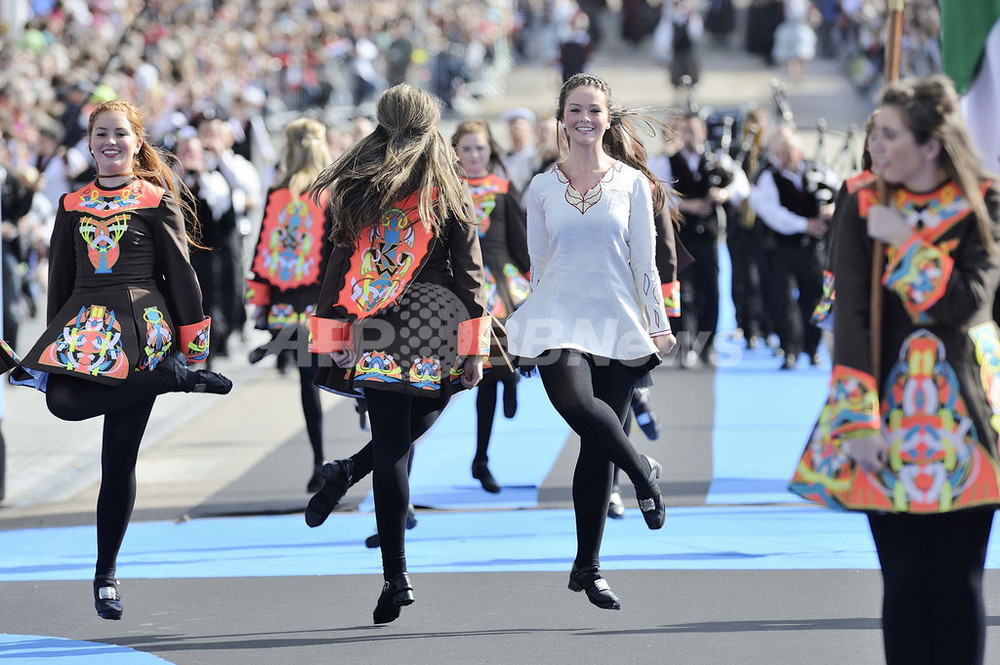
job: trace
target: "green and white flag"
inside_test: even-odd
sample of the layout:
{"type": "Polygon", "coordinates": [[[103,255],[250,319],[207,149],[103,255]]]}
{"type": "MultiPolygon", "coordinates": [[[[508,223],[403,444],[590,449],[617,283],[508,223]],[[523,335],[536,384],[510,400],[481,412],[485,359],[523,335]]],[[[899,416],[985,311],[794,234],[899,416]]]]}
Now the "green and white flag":
{"type": "Polygon", "coordinates": [[[962,111],[986,167],[994,173],[1000,173],[1000,0],[940,0],[942,68],[947,76],[951,78],[962,97],[962,111]]]}

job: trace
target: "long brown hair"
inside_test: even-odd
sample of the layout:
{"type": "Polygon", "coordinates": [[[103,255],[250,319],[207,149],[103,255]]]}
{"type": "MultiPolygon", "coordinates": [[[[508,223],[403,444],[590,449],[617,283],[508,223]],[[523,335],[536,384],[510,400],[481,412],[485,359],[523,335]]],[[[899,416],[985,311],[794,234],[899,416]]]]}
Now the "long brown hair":
{"type": "MultiPolygon", "coordinates": [[[[643,173],[652,185],[652,192],[654,213],[659,214],[668,204],[668,188],[649,170],[647,155],[643,141],[636,127],[636,120],[646,125],[655,136],[657,126],[663,131],[673,133],[673,129],[661,121],[645,113],[645,109],[629,109],[614,102],[610,87],[605,80],[591,74],[581,73],[572,76],[566,80],[560,91],[557,104],[556,119],[562,124],[567,96],[574,90],[581,87],[593,87],[605,95],[609,111],[609,125],[603,136],[602,145],[606,153],[613,158],[623,162],[643,173]]],[[[676,222],[680,217],[676,204],[670,203],[669,208],[669,217],[676,222]]],[[[568,135],[564,127],[559,137],[568,145],[568,135]]],[[[671,196],[670,201],[676,200],[676,196],[671,196]]]]}
{"type": "Polygon", "coordinates": [[[316,178],[331,161],[326,135],[326,127],[318,121],[308,118],[301,118],[291,121],[285,128],[285,144],[281,158],[282,176],[275,186],[279,188],[288,188],[292,195],[296,199],[309,190],[316,178]]]}
{"type": "Polygon", "coordinates": [[[475,224],[471,198],[461,176],[455,153],[437,128],[440,118],[439,104],[429,93],[407,84],[399,84],[385,91],[378,100],[376,107],[377,126],[373,132],[353,145],[338,159],[319,174],[311,189],[312,198],[319,203],[323,191],[329,191],[328,204],[334,222],[330,237],[336,245],[349,246],[355,243],[364,230],[377,224],[394,203],[415,191],[419,192],[418,211],[423,224],[436,235],[440,232],[443,221],[450,215],[465,223],[475,224]]]}
{"type": "Polygon", "coordinates": [[[188,243],[196,247],[202,247],[197,243],[200,236],[200,226],[192,204],[194,197],[181,178],[176,175],[170,165],[178,160],[176,156],[152,145],[147,136],[141,111],[131,102],[120,99],[114,99],[100,104],[93,109],[88,118],[87,138],[89,144],[93,134],[96,121],[101,114],[108,112],[120,112],[124,114],[133,131],[141,141],[138,153],[133,157],[132,174],[141,179],[168,190],[172,193],[184,215],[188,233],[188,243]]]}
{"type": "Polygon", "coordinates": [[[958,107],[958,96],[951,81],[943,75],[905,80],[886,87],[881,96],[880,105],[899,108],[918,145],[922,145],[932,138],[938,140],[941,146],[938,156],[938,164],[956,184],[971,204],[976,217],[978,230],[983,243],[993,252],[999,251],[991,230],[994,224],[980,188],[982,181],[996,179],[983,167],[958,107]]]}

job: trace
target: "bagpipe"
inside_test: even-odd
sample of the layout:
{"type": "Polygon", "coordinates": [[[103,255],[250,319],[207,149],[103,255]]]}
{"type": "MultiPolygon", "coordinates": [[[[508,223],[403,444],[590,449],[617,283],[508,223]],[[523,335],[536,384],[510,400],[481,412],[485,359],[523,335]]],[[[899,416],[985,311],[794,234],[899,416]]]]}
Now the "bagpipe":
{"type": "Polygon", "coordinates": [[[705,113],[694,97],[692,77],[684,75],[680,80],[685,89],[688,113],[697,113],[705,123],[707,131],[703,144],[704,172],[710,187],[725,188],[733,182],[735,165],[730,160],[729,164],[724,163],[723,156],[729,157],[736,120],[735,114],[721,114],[716,117],[710,113],[705,113]]]}
{"type": "MultiPolygon", "coordinates": [[[[850,157],[856,152],[852,149],[858,126],[852,124],[847,130],[840,131],[830,129],[825,118],[817,119],[815,130],[817,138],[815,151],[812,158],[805,158],[804,186],[814,197],[820,208],[833,202],[845,177],[857,171],[859,159],[850,157]],[[844,143],[836,153],[837,157],[845,157],[849,160],[845,165],[848,171],[841,176],[841,169],[834,167],[837,162],[826,159],[827,134],[838,134],[844,136],[844,143]]],[[[772,79],[770,85],[775,105],[782,122],[797,131],[791,106],[777,79],[772,79]]]]}

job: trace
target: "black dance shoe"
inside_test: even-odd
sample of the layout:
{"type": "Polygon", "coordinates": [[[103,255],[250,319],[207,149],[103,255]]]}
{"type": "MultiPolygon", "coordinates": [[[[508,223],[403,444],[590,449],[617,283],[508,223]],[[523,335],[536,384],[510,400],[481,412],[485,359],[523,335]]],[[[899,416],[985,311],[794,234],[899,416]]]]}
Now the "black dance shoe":
{"type": "Polygon", "coordinates": [[[390,580],[385,582],[373,614],[373,620],[375,624],[383,624],[392,622],[400,616],[401,607],[411,605],[414,601],[413,587],[406,572],[397,575],[390,580]]]}
{"type": "Polygon", "coordinates": [[[325,464],[321,473],[325,482],[319,490],[309,501],[304,515],[306,524],[312,528],[316,527],[322,524],[346,494],[350,485],[350,480],[353,473],[353,461],[348,458],[325,464]]]}
{"type": "Polygon", "coordinates": [[[649,528],[655,530],[661,528],[665,521],[665,509],[663,505],[658,481],[662,468],[660,464],[644,454],[642,457],[649,469],[647,476],[648,486],[641,489],[637,487],[636,491],[639,507],[649,528]]]}
{"type": "Polygon", "coordinates": [[[623,519],[625,508],[620,493],[618,489],[613,489],[610,495],[607,513],[607,517],[614,519],[623,519]]]}
{"type": "Polygon", "coordinates": [[[621,608],[619,599],[611,590],[607,582],[602,576],[598,567],[590,567],[579,570],[574,562],[570,575],[568,587],[571,591],[578,592],[585,591],[590,602],[601,609],[617,610],[621,608]]]}
{"type": "MultiPolygon", "coordinates": [[[[418,523],[415,513],[415,509],[413,504],[409,504],[406,517],[405,528],[407,530],[413,529],[418,523]]],[[[380,547],[380,538],[377,532],[365,539],[365,544],[367,548],[372,549],[380,547]]]]}
{"type": "Polygon", "coordinates": [[[480,481],[484,490],[490,493],[498,493],[502,490],[499,485],[489,470],[486,462],[474,462],[472,468],[472,477],[480,481]]]}
{"type": "Polygon", "coordinates": [[[314,465],[314,469],[310,478],[307,484],[307,493],[314,493],[319,491],[322,487],[324,483],[322,472],[323,464],[314,465]]]}
{"type": "Polygon", "coordinates": [[[102,618],[108,620],[121,620],[123,613],[123,608],[122,597],[118,590],[119,581],[115,579],[94,579],[93,584],[95,607],[98,615],[102,618]]]}
{"type": "Polygon", "coordinates": [[[252,365],[258,363],[266,357],[270,352],[267,344],[252,349],[248,354],[248,362],[252,365]]]}
{"type": "Polygon", "coordinates": [[[660,426],[658,418],[649,406],[649,393],[648,388],[637,388],[633,390],[631,401],[631,406],[636,422],[649,440],[656,440],[660,434],[660,426]]]}
{"type": "Polygon", "coordinates": [[[196,393],[228,394],[233,386],[231,380],[221,374],[207,370],[201,370],[193,371],[188,368],[189,360],[183,353],[177,352],[172,354],[157,365],[155,371],[164,373],[171,379],[174,390],[179,392],[196,393]]]}

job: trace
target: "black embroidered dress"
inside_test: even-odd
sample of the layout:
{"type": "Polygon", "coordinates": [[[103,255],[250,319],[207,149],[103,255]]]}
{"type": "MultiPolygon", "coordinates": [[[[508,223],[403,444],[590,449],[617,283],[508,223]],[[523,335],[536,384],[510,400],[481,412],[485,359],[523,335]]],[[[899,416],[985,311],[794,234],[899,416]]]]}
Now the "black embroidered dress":
{"type": "Polygon", "coordinates": [[[159,362],[179,349],[195,362],[207,358],[210,321],[202,312],[200,287],[189,261],[184,218],[171,192],[143,180],[134,180],[119,188],[105,190],[92,183],[61,198],[50,243],[47,328],[20,364],[40,372],[67,374],[111,385],[123,382],[132,371],[153,370],[159,362]]]}

